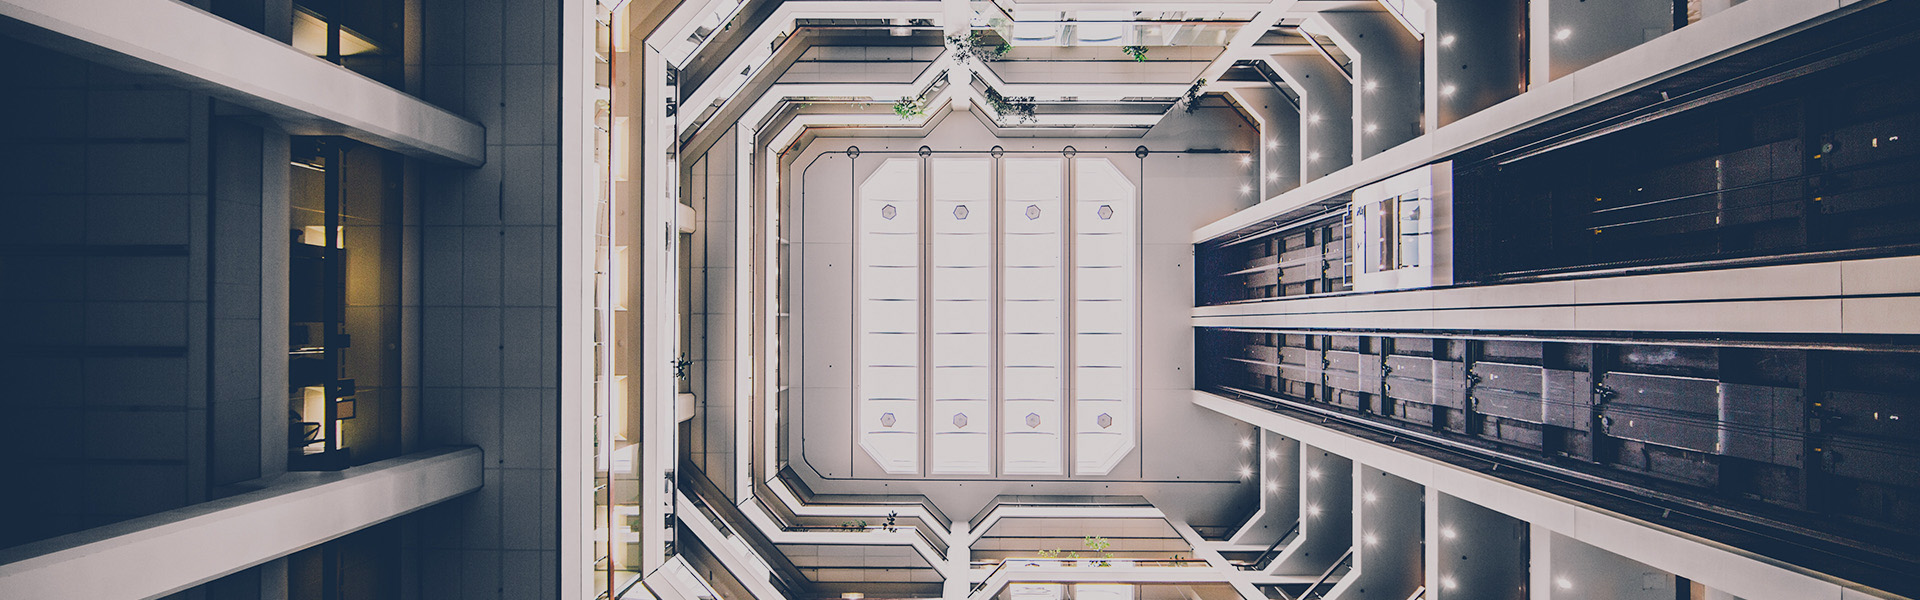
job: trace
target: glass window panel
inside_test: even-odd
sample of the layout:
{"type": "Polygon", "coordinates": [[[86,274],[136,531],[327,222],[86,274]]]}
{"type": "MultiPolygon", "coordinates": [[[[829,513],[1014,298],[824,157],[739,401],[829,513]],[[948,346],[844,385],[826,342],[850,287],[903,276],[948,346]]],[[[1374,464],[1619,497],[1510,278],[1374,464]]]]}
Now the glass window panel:
{"type": "Polygon", "coordinates": [[[1073,311],[1075,386],[1074,390],[1075,474],[1106,475],[1135,447],[1135,330],[1138,233],[1136,185],[1106,158],[1078,158],[1074,160],[1074,263],[1073,311]]]}
{"type": "Polygon", "coordinates": [[[1001,160],[1004,185],[1001,204],[1002,242],[1003,339],[1002,343],[1004,412],[1002,419],[1005,472],[1017,474],[1059,474],[1064,470],[1061,420],[1065,411],[1061,402],[1064,323],[1060,322],[1060,301],[1065,297],[1064,256],[1064,160],[1060,158],[1009,158],[1001,160]]]}
{"type": "Polygon", "coordinates": [[[920,388],[920,169],[918,159],[887,159],[861,185],[855,206],[860,263],[856,274],[859,299],[857,396],[861,401],[857,416],[862,446],[887,474],[915,474],[919,473],[920,388]]]}
{"type": "MultiPolygon", "coordinates": [[[[931,326],[935,334],[931,341],[931,394],[934,399],[968,399],[966,406],[982,409],[991,396],[992,287],[993,241],[991,236],[994,211],[989,203],[992,192],[992,160],[984,158],[936,158],[928,161],[932,214],[931,326]]],[[[934,432],[938,432],[931,444],[933,471],[944,474],[987,472],[991,459],[990,421],[984,409],[966,415],[967,428],[954,425],[955,410],[935,410],[934,432]]],[[[955,403],[936,401],[936,405],[951,406],[955,403]]]]}

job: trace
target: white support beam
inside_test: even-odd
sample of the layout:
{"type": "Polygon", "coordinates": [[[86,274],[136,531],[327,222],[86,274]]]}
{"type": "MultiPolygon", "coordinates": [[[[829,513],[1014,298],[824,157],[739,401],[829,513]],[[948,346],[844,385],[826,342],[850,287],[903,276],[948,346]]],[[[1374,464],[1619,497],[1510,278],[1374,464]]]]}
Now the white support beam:
{"type": "Polygon", "coordinates": [[[1714,20],[1705,20],[1652,40],[1551,82],[1538,82],[1525,93],[1369,157],[1350,166],[1310,181],[1196,230],[1191,240],[1198,244],[1273,217],[1432,162],[1517,131],[1610,99],[1666,77],[1824,22],[1876,2],[1829,0],[1749,0],[1721,12],[1714,20]]]}
{"type": "MultiPolygon", "coordinates": [[[[1360,463],[1427,487],[1429,497],[1446,494],[1702,584],[1749,600],[1818,598],[1832,600],[1896,596],[1785,563],[1741,549],[1500,479],[1486,473],[1447,463],[1391,445],[1376,442],[1217,395],[1197,390],[1192,392],[1196,405],[1339,454],[1360,463]]],[[[1429,523],[1436,522],[1432,512],[1435,502],[1428,502],[1429,523]]],[[[1434,570],[1429,562],[1428,585],[1433,586],[1434,570]]],[[[1433,548],[1433,528],[1428,527],[1429,548],[1433,548]]]]}
{"type": "Polygon", "coordinates": [[[293,553],[479,489],[482,484],[482,452],[475,448],[449,448],[413,454],[335,472],[296,472],[277,477],[264,489],[11,548],[0,553],[0,598],[86,598],[90,600],[136,600],[166,596],[293,553]]]}
{"type": "Polygon", "coordinates": [[[20,32],[29,40],[122,70],[156,75],[174,85],[201,92],[268,114],[296,135],[339,135],[419,158],[475,166],[485,163],[485,129],[479,124],[271,38],[181,2],[162,0],[0,0],[0,14],[40,29],[20,32]]]}

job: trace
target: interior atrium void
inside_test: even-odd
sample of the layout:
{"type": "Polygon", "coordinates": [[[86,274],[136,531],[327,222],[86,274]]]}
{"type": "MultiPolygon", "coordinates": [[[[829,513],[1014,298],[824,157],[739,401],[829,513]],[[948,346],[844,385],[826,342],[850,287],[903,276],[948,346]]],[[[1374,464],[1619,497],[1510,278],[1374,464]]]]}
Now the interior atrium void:
{"type": "Polygon", "coordinates": [[[1920,68],[1919,0],[0,0],[0,379],[0,599],[232,600],[1849,600],[1920,598],[1920,68]]]}

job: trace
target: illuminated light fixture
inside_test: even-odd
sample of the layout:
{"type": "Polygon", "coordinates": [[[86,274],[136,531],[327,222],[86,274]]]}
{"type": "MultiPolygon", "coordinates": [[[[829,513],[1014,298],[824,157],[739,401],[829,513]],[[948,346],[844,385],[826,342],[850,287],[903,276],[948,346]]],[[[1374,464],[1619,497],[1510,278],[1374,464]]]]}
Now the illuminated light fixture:
{"type": "Polygon", "coordinates": [[[1457,582],[1452,576],[1442,576],[1441,581],[1442,587],[1450,590],[1455,589],[1459,586],[1457,582]]]}
{"type": "Polygon", "coordinates": [[[1369,546],[1376,546],[1378,543],[1378,538],[1374,533],[1370,532],[1364,535],[1365,544],[1369,546]]]}
{"type": "Polygon", "coordinates": [[[1253,470],[1249,466],[1241,465],[1238,470],[1239,474],[1242,479],[1250,479],[1253,474],[1253,470]]]}
{"type": "Polygon", "coordinates": [[[1555,40],[1564,41],[1570,38],[1572,34],[1572,29],[1564,27],[1557,30],[1554,35],[1555,40]]]}
{"type": "MultiPolygon", "coordinates": [[[[1266,454],[1267,458],[1271,460],[1279,460],[1279,453],[1275,450],[1269,450],[1266,454]]],[[[1277,177],[1277,173],[1273,173],[1272,176],[1277,177]]]]}
{"type": "Polygon", "coordinates": [[[1372,491],[1368,491],[1363,494],[1364,501],[1370,504],[1376,502],[1377,498],[1376,494],[1372,491]]]}
{"type": "Polygon", "coordinates": [[[1364,131],[1368,133],[1372,133],[1376,132],[1378,128],[1376,123],[1367,123],[1364,128],[1364,131]]]}
{"type": "Polygon", "coordinates": [[[1377,80],[1367,80],[1363,86],[1365,90],[1370,91],[1376,90],[1379,86],[1377,80]]]}
{"type": "Polygon", "coordinates": [[[1318,123],[1322,117],[1317,113],[1309,113],[1309,123],[1318,123]]]}
{"type": "Polygon", "coordinates": [[[1309,475],[1310,479],[1317,480],[1321,478],[1321,472],[1317,469],[1309,469],[1309,475]]]}
{"type": "Polygon", "coordinates": [[[1321,158],[1321,154],[1316,151],[1309,154],[1309,159],[1317,161],[1321,158]]]}
{"type": "Polygon", "coordinates": [[[1266,146],[1269,150],[1274,150],[1279,148],[1279,139],[1269,139],[1266,146]]]}
{"type": "Polygon", "coordinates": [[[1244,437],[1239,440],[1239,446],[1244,449],[1249,449],[1253,447],[1253,442],[1251,438],[1246,438],[1244,437]]]}
{"type": "Polygon", "coordinates": [[[1278,181],[1280,175],[1276,170],[1275,172],[1268,172],[1268,181],[1278,181]]]}
{"type": "Polygon", "coordinates": [[[1573,586],[1571,581],[1564,576],[1556,577],[1555,583],[1558,588],[1564,590],[1570,590],[1573,586]]]}
{"type": "Polygon", "coordinates": [[[1442,35],[1440,42],[1443,47],[1450,47],[1457,39],[1455,35],[1451,34],[1442,35]]]}
{"type": "Polygon", "coordinates": [[[865,597],[863,593],[857,592],[846,592],[841,595],[842,600],[864,600],[865,597]]]}
{"type": "Polygon", "coordinates": [[[1266,489],[1271,492],[1277,492],[1279,489],[1279,483],[1276,481],[1269,480],[1266,485],[1266,489]]]}
{"type": "Polygon", "coordinates": [[[1251,165],[1252,161],[1251,157],[1247,155],[1242,155],[1239,160],[1241,165],[1244,166],[1251,165]]]}
{"type": "Polygon", "coordinates": [[[1249,184],[1244,184],[1240,187],[1243,194],[1250,193],[1252,192],[1252,186],[1249,184]]]}
{"type": "Polygon", "coordinates": [[[1457,533],[1451,526],[1442,528],[1442,536],[1446,539],[1454,539],[1457,537],[1457,533]]]}
{"type": "Polygon", "coordinates": [[[1441,91],[1444,96],[1453,96],[1457,91],[1457,86],[1450,84],[1442,85],[1441,91]]]}
{"type": "Polygon", "coordinates": [[[1308,504],[1308,512],[1310,516],[1314,516],[1316,517],[1321,515],[1322,511],[1320,507],[1314,504],[1308,504]]]}

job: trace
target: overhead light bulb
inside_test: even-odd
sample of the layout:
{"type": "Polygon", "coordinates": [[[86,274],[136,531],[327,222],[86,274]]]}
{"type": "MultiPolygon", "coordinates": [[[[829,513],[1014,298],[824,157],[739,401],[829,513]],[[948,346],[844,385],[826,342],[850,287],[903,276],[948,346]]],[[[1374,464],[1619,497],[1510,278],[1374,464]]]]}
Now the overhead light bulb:
{"type": "Polygon", "coordinates": [[[1269,139],[1266,144],[1267,149],[1271,150],[1278,149],[1279,145],[1279,139],[1269,139]]]}
{"type": "Polygon", "coordinates": [[[1564,576],[1556,578],[1555,583],[1558,588],[1564,590],[1570,590],[1573,586],[1571,581],[1564,576]]]}
{"type": "Polygon", "coordinates": [[[1452,576],[1442,576],[1441,581],[1442,587],[1449,590],[1458,588],[1457,582],[1452,576]]]}
{"type": "Polygon", "coordinates": [[[1279,173],[1277,171],[1273,172],[1268,172],[1268,181],[1278,181],[1279,177],[1279,173]]]}
{"type": "Polygon", "coordinates": [[[1450,47],[1456,40],[1456,36],[1452,34],[1445,34],[1440,40],[1442,47],[1450,47]]]}
{"type": "Polygon", "coordinates": [[[1363,494],[1364,501],[1369,504],[1374,503],[1377,499],[1376,494],[1372,491],[1368,491],[1363,494]]]}
{"type": "Polygon", "coordinates": [[[1241,187],[1241,191],[1243,194],[1252,193],[1252,186],[1249,184],[1243,184],[1241,187]]]}
{"type": "Polygon", "coordinates": [[[1253,444],[1253,440],[1250,438],[1244,437],[1239,440],[1239,444],[1242,449],[1248,449],[1252,448],[1253,444]]]}
{"type": "Polygon", "coordinates": [[[1378,539],[1376,535],[1370,532],[1364,535],[1364,539],[1365,543],[1369,546],[1374,546],[1378,544],[1378,539]]]}
{"type": "Polygon", "coordinates": [[[1563,27],[1556,31],[1554,35],[1554,39],[1561,41],[1571,38],[1572,32],[1570,28],[1563,27]]]}
{"type": "Polygon", "coordinates": [[[1242,155],[1239,160],[1242,166],[1251,165],[1252,161],[1251,157],[1247,155],[1242,155]]]}
{"type": "Polygon", "coordinates": [[[1371,133],[1376,132],[1378,128],[1376,123],[1367,123],[1364,128],[1364,132],[1371,133]]]}
{"type": "Polygon", "coordinates": [[[1442,86],[1441,91],[1443,95],[1447,96],[1451,96],[1456,93],[1457,89],[1456,85],[1447,84],[1442,86]]]}
{"type": "Polygon", "coordinates": [[[1249,479],[1253,475],[1253,471],[1249,466],[1241,465],[1238,470],[1239,474],[1242,479],[1249,479]]]}
{"type": "Polygon", "coordinates": [[[1450,527],[1443,527],[1441,532],[1444,539],[1455,539],[1457,536],[1457,532],[1449,526],[1450,527]]]}

